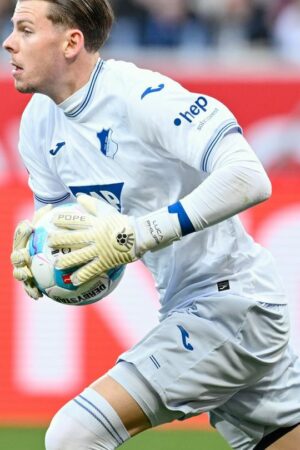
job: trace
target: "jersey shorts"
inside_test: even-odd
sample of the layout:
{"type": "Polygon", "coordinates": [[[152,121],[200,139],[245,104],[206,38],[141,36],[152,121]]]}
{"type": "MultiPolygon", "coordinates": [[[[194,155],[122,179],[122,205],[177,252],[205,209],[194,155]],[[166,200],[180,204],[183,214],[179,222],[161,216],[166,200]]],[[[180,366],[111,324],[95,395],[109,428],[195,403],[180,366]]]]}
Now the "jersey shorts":
{"type": "Polygon", "coordinates": [[[224,298],[211,298],[195,303],[185,310],[173,312],[131,349],[120,356],[117,365],[107,373],[117,381],[132,395],[144,411],[153,426],[172,421],[176,419],[182,420],[206,412],[210,413],[211,424],[218,430],[234,449],[243,450],[253,450],[263,437],[281,427],[288,427],[300,422],[300,360],[292,351],[289,345],[289,330],[288,307],[283,305],[260,304],[253,300],[231,296],[224,298]]]}

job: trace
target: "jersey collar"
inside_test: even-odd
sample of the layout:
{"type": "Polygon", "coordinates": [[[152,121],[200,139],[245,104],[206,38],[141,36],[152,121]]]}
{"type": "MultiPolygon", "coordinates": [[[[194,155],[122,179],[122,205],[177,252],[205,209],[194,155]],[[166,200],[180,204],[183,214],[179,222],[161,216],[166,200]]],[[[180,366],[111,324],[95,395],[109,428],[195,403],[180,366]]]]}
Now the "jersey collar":
{"type": "Polygon", "coordinates": [[[64,112],[65,115],[70,118],[75,118],[81,114],[88,105],[93,95],[95,87],[96,82],[101,71],[104,63],[104,61],[99,58],[95,67],[87,84],[77,91],[71,96],[61,103],[59,106],[64,112]]]}

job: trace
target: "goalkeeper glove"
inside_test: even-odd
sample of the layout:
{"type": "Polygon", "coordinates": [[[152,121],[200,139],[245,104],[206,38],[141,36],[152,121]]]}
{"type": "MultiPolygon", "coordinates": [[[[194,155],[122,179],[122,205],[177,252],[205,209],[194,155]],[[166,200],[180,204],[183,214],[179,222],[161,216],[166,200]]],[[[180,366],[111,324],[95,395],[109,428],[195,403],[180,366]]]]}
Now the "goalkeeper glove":
{"type": "Polygon", "coordinates": [[[11,261],[13,265],[13,274],[14,278],[22,283],[27,294],[33,299],[38,300],[42,295],[41,291],[37,287],[30,269],[30,257],[28,247],[28,242],[30,237],[34,230],[35,225],[41,217],[51,210],[52,205],[48,205],[36,211],[31,222],[28,220],[21,221],[16,227],[13,240],[13,250],[11,254],[11,261]]]}
{"type": "Polygon", "coordinates": [[[148,250],[157,250],[181,238],[181,230],[177,215],[169,213],[167,208],[163,208],[157,211],[138,218],[121,214],[113,207],[104,201],[82,194],[76,199],[83,208],[83,214],[78,216],[78,211],[74,215],[67,211],[60,211],[53,219],[54,224],[59,227],[71,230],[49,235],[48,246],[55,248],[69,248],[76,249],[67,254],[61,256],[57,259],[56,266],[59,269],[82,266],[72,274],[71,280],[74,285],[79,285],[112,268],[135,261],[141,257],[148,250]]]}

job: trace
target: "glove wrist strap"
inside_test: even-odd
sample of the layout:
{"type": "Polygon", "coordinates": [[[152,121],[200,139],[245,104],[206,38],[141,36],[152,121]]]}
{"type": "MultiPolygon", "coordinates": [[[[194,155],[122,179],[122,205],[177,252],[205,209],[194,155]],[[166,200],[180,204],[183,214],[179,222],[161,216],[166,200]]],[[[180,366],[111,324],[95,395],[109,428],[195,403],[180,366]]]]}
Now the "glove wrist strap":
{"type": "Polygon", "coordinates": [[[162,209],[134,219],[135,223],[136,239],[136,252],[137,256],[141,256],[148,250],[154,251],[162,248],[168,245],[172,242],[180,239],[182,235],[179,221],[177,215],[169,213],[167,208],[162,208],[162,209]]]}

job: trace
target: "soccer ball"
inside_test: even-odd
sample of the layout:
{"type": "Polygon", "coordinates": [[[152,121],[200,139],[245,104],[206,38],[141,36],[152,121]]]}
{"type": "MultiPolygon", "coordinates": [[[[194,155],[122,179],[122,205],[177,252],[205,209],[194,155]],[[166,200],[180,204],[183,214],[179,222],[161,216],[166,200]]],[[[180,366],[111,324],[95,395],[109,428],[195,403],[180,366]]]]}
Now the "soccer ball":
{"type": "Polygon", "coordinates": [[[125,266],[121,266],[110,270],[77,287],[72,284],[71,279],[72,274],[78,267],[60,270],[55,268],[54,264],[58,256],[72,250],[68,248],[58,250],[50,248],[47,243],[48,233],[59,230],[53,223],[53,217],[59,212],[58,209],[70,209],[70,213],[82,213],[81,205],[76,204],[65,204],[54,208],[44,215],[37,223],[34,231],[30,237],[29,241],[30,267],[35,281],[38,287],[43,294],[55,301],[67,305],[88,305],[103,299],[115,289],[123,277],[125,266]]]}

